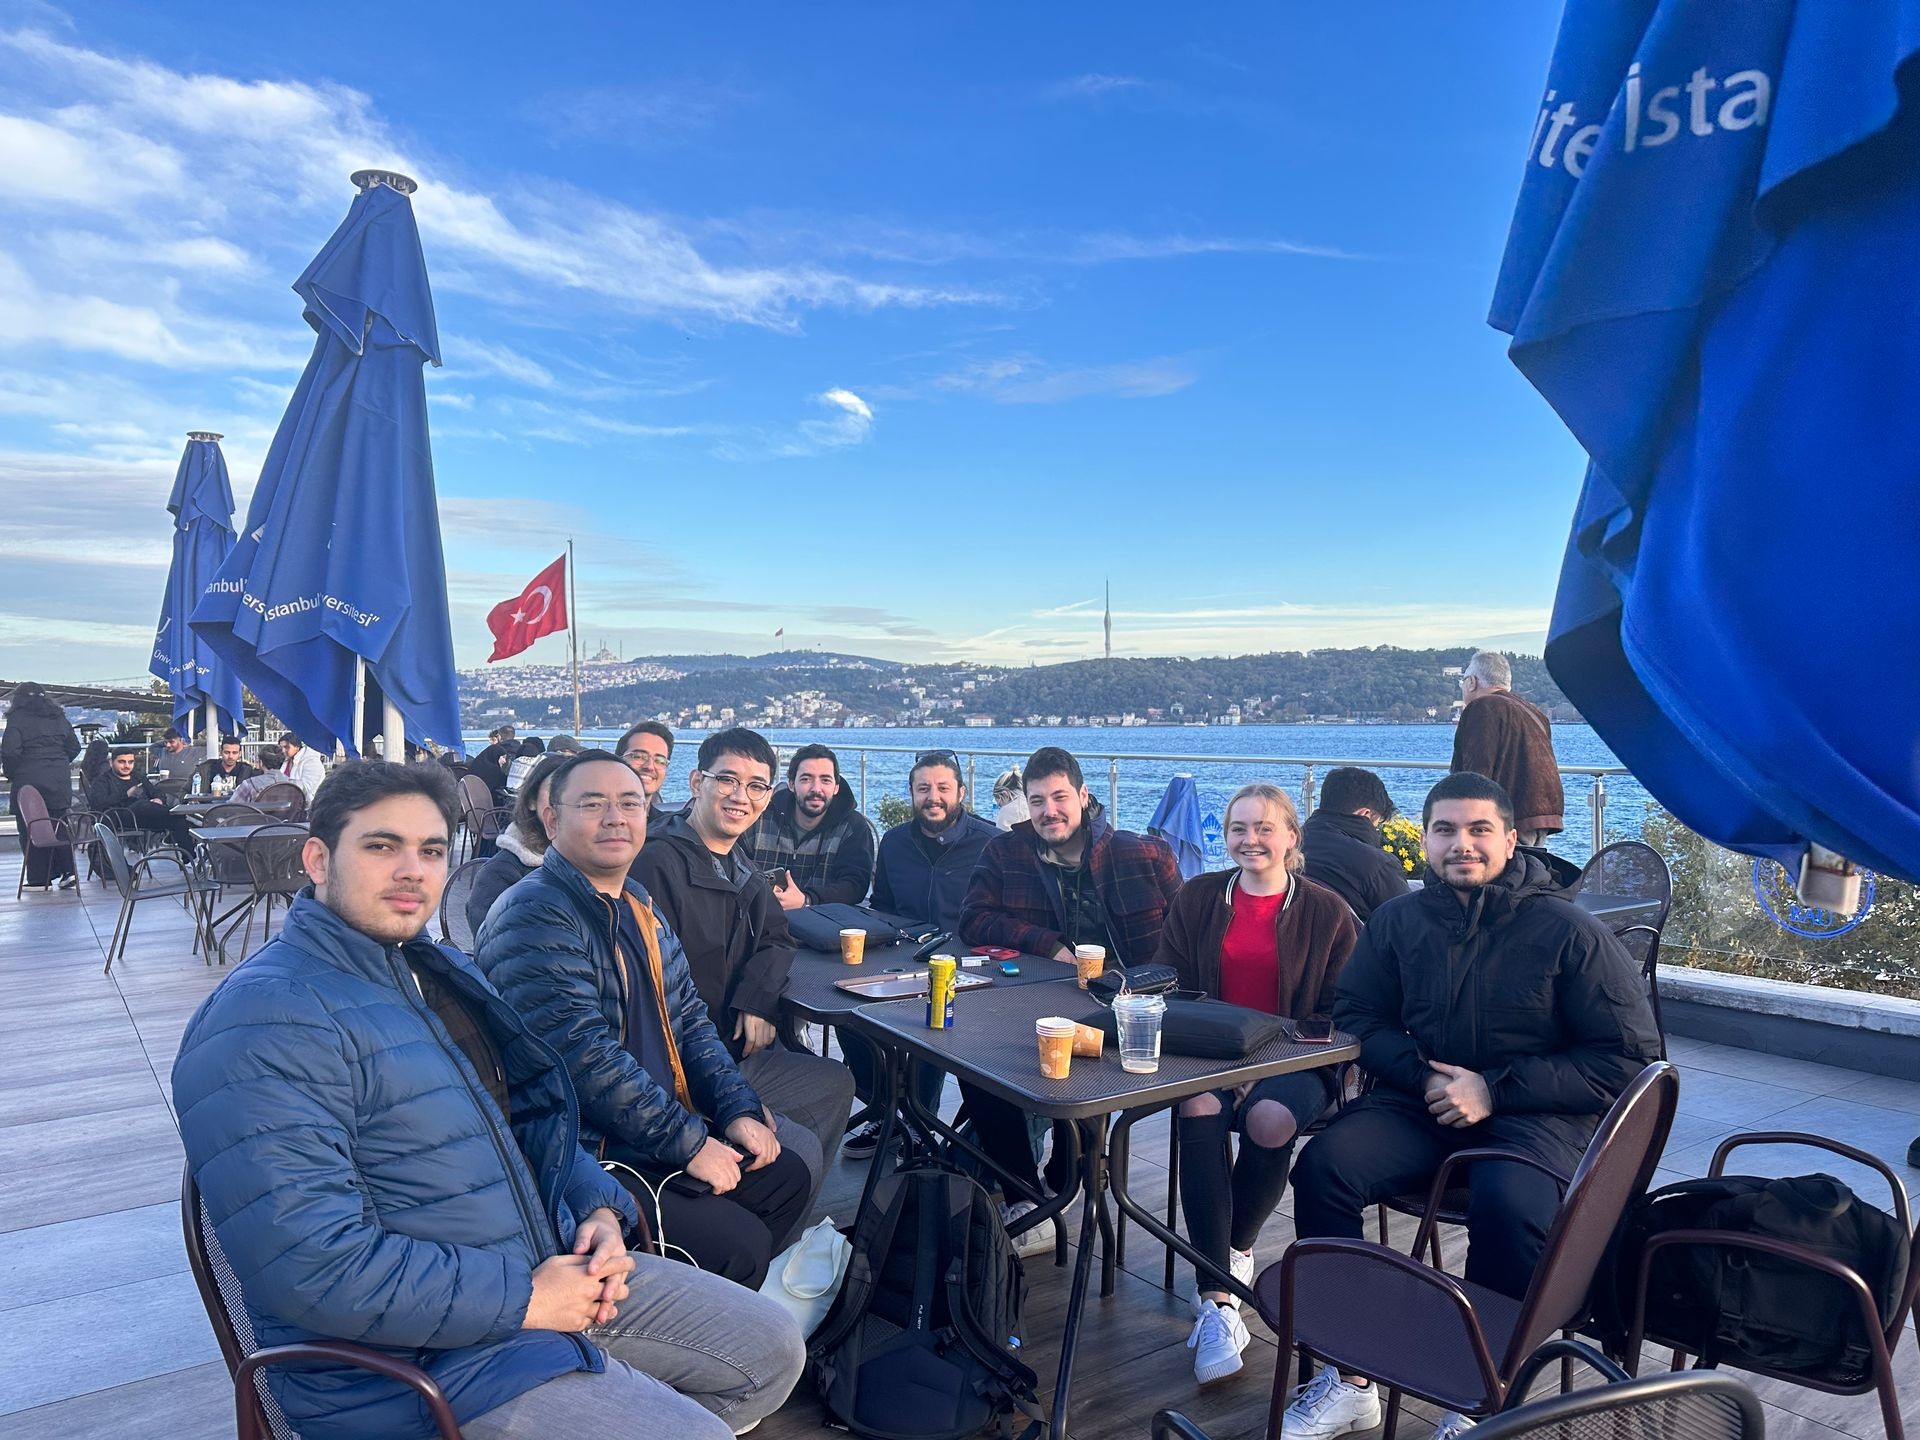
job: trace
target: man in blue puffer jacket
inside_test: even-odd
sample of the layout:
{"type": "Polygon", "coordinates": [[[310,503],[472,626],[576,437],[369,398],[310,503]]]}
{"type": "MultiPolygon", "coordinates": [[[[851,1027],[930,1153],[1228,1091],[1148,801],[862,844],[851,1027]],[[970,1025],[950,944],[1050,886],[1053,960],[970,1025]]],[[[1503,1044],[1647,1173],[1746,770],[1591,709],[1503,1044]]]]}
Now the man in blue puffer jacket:
{"type": "Polygon", "coordinates": [[[773,1117],[740,1072],[695,988],[679,938],[656,918],[646,891],[628,873],[645,840],[649,796],[637,774],[609,752],[587,750],[553,771],[539,816],[550,842],[540,867],[512,886],[495,904],[478,938],[476,963],[533,1030],[561,1053],[580,1099],[584,1146],[618,1168],[670,1254],[683,1249],[694,1264],[758,1290],[774,1253],[804,1218],[813,1186],[807,1161],[782,1142],[812,1143],[811,1132],[773,1117]]]}
{"type": "MultiPolygon", "coordinates": [[[[780,1406],[805,1359],[798,1329],[782,1309],[715,1276],[624,1249],[624,1230],[639,1218],[627,1194],[580,1147],[576,1101],[563,1064],[458,953],[419,938],[443,891],[456,802],[443,769],[367,762],[338,767],[316,795],[303,861],[315,884],[292,904],[281,935],[229,975],[189,1023],[172,1075],[187,1157],[262,1346],[325,1339],[355,1341],[425,1369],[447,1396],[468,1440],[640,1431],[727,1440],[780,1406]]],[[[307,1440],[432,1435],[427,1413],[408,1388],[344,1364],[269,1371],[275,1399],[307,1440]]]]}

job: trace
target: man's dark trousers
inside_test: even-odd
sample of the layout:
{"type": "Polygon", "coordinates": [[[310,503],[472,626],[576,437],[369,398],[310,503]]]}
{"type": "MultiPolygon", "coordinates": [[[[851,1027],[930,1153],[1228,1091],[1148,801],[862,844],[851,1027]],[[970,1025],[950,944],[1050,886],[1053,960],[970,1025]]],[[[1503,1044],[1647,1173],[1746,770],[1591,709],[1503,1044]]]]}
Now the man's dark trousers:
{"type": "MultiPolygon", "coordinates": [[[[1368,1207],[1395,1195],[1424,1195],[1443,1159],[1457,1150],[1485,1147],[1506,1148],[1529,1154],[1571,1176],[1597,1123],[1595,1117],[1496,1114],[1470,1128],[1441,1126],[1418,1098],[1382,1087],[1336,1114],[1323,1132],[1301,1148],[1293,1178],[1295,1233],[1300,1237],[1365,1238],[1364,1221],[1368,1207]]],[[[1465,1273],[1467,1280],[1518,1300],[1524,1296],[1560,1201],[1560,1189],[1550,1177],[1525,1165],[1484,1162],[1467,1167],[1469,1251],[1465,1273]]]]}

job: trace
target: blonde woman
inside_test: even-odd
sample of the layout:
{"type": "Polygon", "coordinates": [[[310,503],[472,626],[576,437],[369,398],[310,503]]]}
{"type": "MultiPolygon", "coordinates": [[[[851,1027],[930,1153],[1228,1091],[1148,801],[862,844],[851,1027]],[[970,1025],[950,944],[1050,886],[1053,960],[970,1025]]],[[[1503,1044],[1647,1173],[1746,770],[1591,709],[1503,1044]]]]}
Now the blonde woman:
{"type": "MultiPolygon", "coordinates": [[[[1301,875],[1300,826],[1292,799],[1275,785],[1255,782],[1235,792],[1225,811],[1224,840],[1233,868],[1188,880],[1170,910],[1155,960],[1176,967],[1183,987],[1284,1018],[1326,1018],[1331,1012],[1338,975],[1357,939],[1353,912],[1338,895],[1301,875]]],[[[1251,1284],[1256,1238],[1284,1195],[1290,1159],[1298,1133],[1331,1108],[1336,1095],[1332,1069],[1319,1068],[1271,1078],[1235,1089],[1206,1093],[1181,1102],[1176,1119],[1182,1151],[1179,1182],[1190,1240],[1203,1255],[1243,1284],[1251,1284]]],[[[1203,1280],[1194,1297],[1195,1323],[1188,1343],[1195,1351],[1195,1378],[1204,1385],[1238,1372],[1249,1337],[1235,1298],[1203,1280]]]]}

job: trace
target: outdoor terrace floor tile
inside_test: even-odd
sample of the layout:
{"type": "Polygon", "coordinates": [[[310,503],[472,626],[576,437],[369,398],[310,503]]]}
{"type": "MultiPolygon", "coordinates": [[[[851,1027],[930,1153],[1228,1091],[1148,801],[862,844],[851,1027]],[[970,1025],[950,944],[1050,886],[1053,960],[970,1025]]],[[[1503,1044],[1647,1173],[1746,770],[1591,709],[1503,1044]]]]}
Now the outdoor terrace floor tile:
{"type": "Polygon", "coordinates": [[[107,1275],[120,1284],[188,1271],[188,1263],[182,1237],[178,1202],[173,1201],[0,1233],[0,1311],[90,1293],[92,1283],[77,1283],[75,1278],[107,1275]]]}
{"type": "Polygon", "coordinates": [[[169,1374],[219,1359],[217,1347],[192,1276],[183,1272],[110,1287],[89,1286],[85,1292],[0,1312],[0,1354],[35,1354],[31,1365],[10,1365],[0,1372],[0,1415],[25,1410],[129,1381],[169,1374]],[[48,1336],[61,1337],[58,1345],[45,1343],[48,1336]]]}
{"type": "Polygon", "coordinates": [[[230,1440],[234,1433],[233,1389],[224,1364],[217,1360],[149,1378],[113,1386],[0,1417],[0,1440],[123,1440],[137,1436],[163,1437],[167,1440],[230,1440]]]}
{"type": "Polygon", "coordinates": [[[0,1233],[165,1201],[178,1197],[182,1149],[170,1109],[156,1097],[151,1105],[87,1116],[24,1123],[0,1128],[0,1174],[8,1178],[0,1197],[0,1233]]]}

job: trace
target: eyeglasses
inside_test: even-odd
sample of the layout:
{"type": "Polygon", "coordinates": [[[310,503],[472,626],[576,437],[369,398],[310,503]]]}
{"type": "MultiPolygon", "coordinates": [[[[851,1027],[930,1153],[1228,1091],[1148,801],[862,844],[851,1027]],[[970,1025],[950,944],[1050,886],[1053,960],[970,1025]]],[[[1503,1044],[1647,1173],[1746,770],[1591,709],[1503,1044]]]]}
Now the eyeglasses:
{"type": "Polygon", "coordinates": [[[930,765],[940,765],[952,768],[956,774],[962,773],[962,766],[957,753],[949,749],[936,749],[923,752],[917,757],[912,768],[917,769],[930,765]]]}
{"type": "Polygon", "coordinates": [[[754,800],[763,800],[772,793],[774,786],[767,782],[757,779],[746,779],[728,772],[713,773],[699,772],[704,780],[712,783],[724,793],[743,791],[754,800]]]}
{"type": "Polygon", "coordinates": [[[611,810],[617,810],[622,818],[630,819],[643,815],[649,806],[645,799],[625,798],[616,801],[594,798],[568,803],[567,807],[589,817],[603,817],[611,810]]]}
{"type": "Polygon", "coordinates": [[[650,768],[664,769],[669,763],[667,756],[654,754],[638,748],[622,752],[620,758],[630,764],[643,764],[650,768]]]}

